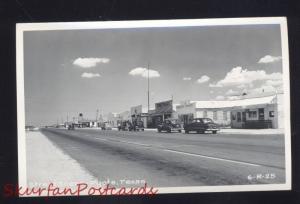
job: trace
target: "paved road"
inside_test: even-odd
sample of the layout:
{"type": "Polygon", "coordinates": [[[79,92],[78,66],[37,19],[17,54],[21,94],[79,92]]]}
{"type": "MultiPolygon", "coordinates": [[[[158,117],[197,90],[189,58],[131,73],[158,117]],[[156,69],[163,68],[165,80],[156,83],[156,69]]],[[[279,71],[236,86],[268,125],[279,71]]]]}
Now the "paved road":
{"type": "Polygon", "coordinates": [[[285,183],[284,135],[261,135],[197,134],[145,132],[109,131],[104,131],[92,129],[78,129],[69,131],[62,129],[42,129],[41,131],[56,145],[60,148],[67,154],[79,162],[80,165],[101,181],[108,180],[106,179],[117,181],[117,185],[124,186],[125,182],[138,185],[140,181],[156,187],[218,185],[250,184],[281,183],[285,183]],[[264,178],[260,177],[261,173],[264,178]]]}

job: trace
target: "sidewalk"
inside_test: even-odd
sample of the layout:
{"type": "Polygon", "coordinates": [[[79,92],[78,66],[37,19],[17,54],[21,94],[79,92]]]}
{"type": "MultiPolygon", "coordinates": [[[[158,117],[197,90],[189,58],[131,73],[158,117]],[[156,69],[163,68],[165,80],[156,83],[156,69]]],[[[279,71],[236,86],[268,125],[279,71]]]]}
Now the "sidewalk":
{"type": "Polygon", "coordinates": [[[34,132],[26,132],[26,149],[27,165],[27,183],[28,187],[50,185],[48,184],[53,183],[57,186],[63,187],[70,186],[74,186],[78,183],[85,182],[87,183],[96,181],[97,179],[84,169],[75,160],[71,158],[58,148],[45,136],[39,131],[34,132]]]}
{"type": "Polygon", "coordinates": [[[229,134],[257,134],[261,135],[274,134],[284,134],[284,129],[233,129],[229,128],[227,129],[222,129],[221,128],[220,133],[229,134]]]}

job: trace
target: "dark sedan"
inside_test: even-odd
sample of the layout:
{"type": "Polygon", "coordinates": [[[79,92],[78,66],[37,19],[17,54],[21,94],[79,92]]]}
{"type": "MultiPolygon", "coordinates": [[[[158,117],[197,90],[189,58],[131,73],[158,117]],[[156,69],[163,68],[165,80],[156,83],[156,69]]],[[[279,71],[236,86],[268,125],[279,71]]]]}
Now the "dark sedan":
{"type": "Polygon", "coordinates": [[[214,134],[216,134],[219,129],[218,125],[214,123],[212,119],[208,118],[194,118],[191,123],[185,124],[184,127],[185,133],[188,133],[192,131],[196,131],[198,133],[202,133],[202,134],[206,132],[206,131],[210,131],[214,134]]]}
{"type": "Polygon", "coordinates": [[[134,128],[132,123],[128,120],[126,121],[121,121],[118,125],[118,130],[121,131],[121,130],[126,131],[132,131],[134,128]]]}

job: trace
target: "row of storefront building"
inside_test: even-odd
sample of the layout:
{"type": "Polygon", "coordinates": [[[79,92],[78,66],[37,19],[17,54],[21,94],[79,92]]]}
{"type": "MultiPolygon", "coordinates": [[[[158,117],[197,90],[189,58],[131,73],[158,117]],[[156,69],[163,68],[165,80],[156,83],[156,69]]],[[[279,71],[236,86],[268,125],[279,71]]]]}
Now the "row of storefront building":
{"type": "Polygon", "coordinates": [[[234,100],[199,101],[183,101],[179,104],[174,104],[172,100],[155,103],[155,108],[148,111],[146,108],[141,105],[135,106],[129,110],[121,113],[109,113],[107,116],[107,121],[115,128],[120,120],[127,120],[131,121],[136,120],[142,120],[145,128],[156,128],[159,123],[169,118],[178,120],[183,123],[187,123],[191,122],[193,118],[210,118],[222,127],[233,128],[243,128],[247,129],[256,128],[283,128],[284,124],[283,103],[283,93],[276,93],[276,94],[253,97],[244,96],[238,99],[234,100]]]}
{"type": "Polygon", "coordinates": [[[243,128],[247,129],[258,128],[284,128],[283,93],[277,93],[270,95],[265,95],[253,97],[243,96],[241,98],[234,100],[199,101],[183,101],[178,104],[174,104],[172,100],[164,101],[156,103],[154,108],[149,110],[141,105],[133,106],[129,110],[119,113],[108,113],[105,119],[101,118],[98,120],[85,120],[82,116],[78,117],[77,124],[82,127],[100,127],[102,122],[106,122],[112,127],[117,127],[120,121],[130,121],[137,120],[143,122],[145,128],[156,128],[158,124],[167,119],[176,119],[183,124],[191,122],[194,118],[210,118],[221,127],[228,128],[243,128]]]}

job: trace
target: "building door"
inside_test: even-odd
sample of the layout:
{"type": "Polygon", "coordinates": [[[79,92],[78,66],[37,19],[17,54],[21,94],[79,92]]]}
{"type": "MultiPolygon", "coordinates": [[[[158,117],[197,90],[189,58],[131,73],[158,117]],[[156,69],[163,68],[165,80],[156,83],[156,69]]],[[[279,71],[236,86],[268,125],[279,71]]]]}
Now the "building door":
{"type": "Polygon", "coordinates": [[[258,111],[258,115],[259,113],[258,118],[260,120],[264,120],[265,119],[264,116],[264,108],[259,108],[258,111]]]}
{"type": "Polygon", "coordinates": [[[246,122],[246,112],[242,112],[242,122],[246,122]]]}
{"type": "Polygon", "coordinates": [[[181,120],[184,124],[188,124],[192,122],[190,121],[192,121],[194,117],[193,118],[193,114],[185,114],[181,116],[181,120]]]}
{"type": "Polygon", "coordinates": [[[242,112],[242,128],[245,128],[246,118],[246,112],[244,112],[246,111],[242,112]]]}
{"type": "Polygon", "coordinates": [[[186,124],[190,121],[189,120],[188,115],[183,115],[183,123],[186,124]]]}

